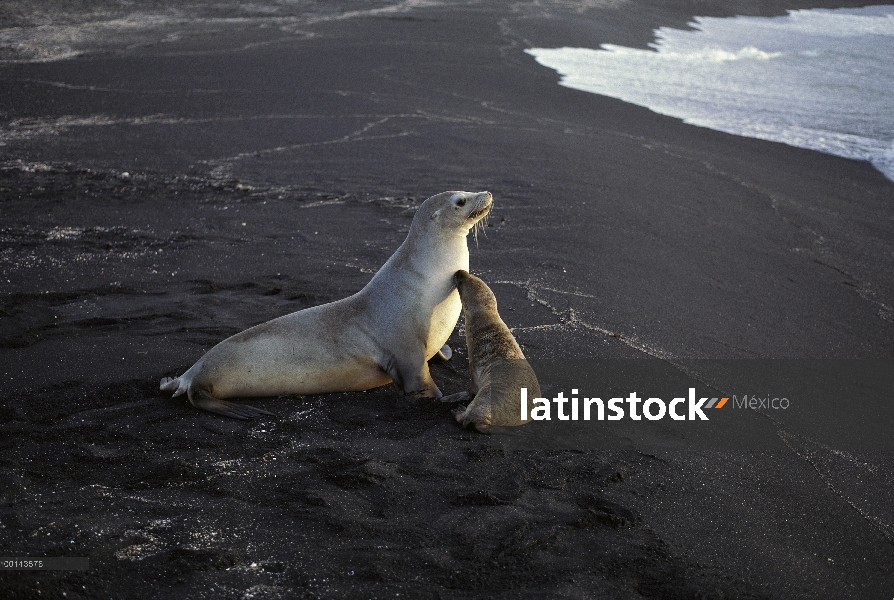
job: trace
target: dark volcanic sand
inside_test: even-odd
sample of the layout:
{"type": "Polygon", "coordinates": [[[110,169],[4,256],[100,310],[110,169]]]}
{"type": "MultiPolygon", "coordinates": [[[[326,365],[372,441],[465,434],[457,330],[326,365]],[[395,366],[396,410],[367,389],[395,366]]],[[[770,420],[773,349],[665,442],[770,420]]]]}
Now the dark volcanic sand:
{"type": "MultiPolygon", "coordinates": [[[[793,444],[767,452],[655,452],[632,445],[604,450],[528,448],[457,428],[446,406],[409,406],[391,385],[365,393],[253,400],[279,416],[245,423],[203,413],[157,392],[159,377],[179,374],[221,339],[269,318],[348,295],[361,288],[404,238],[416,205],[443,189],[490,190],[497,200],[486,236],[471,242],[472,270],[492,284],[503,315],[531,359],[659,357],[673,365],[688,358],[891,358],[894,353],[894,185],[867,164],[692,127],[629,104],[559,87],[556,76],[522,52],[530,46],[646,44],[655,26],[683,26],[692,15],[779,14],[787,8],[862,4],[810,2],[597,2],[581,13],[573,2],[427,6],[370,12],[386,3],[342,2],[256,9],[203,3],[179,13],[218,20],[169,19],[150,27],[82,28],[76,50],[93,50],[70,60],[0,64],[0,538],[3,556],[90,556],[89,571],[0,572],[0,595],[9,598],[260,598],[325,597],[888,598],[894,596],[894,540],[891,453],[872,452],[839,466],[831,448],[793,444]]],[[[456,331],[452,363],[432,365],[434,378],[446,394],[464,389],[469,379],[463,338],[456,331]]],[[[126,8],[96,1],[98,19],[171,12],[160,2],[126,8]]],[[[30,3],[3,3],[3,27],[42,24],[30,3]]],[[[18,59],[55,43],[45,29],[0,57],[18,59]]],[[[83,23],[84,13],[59,14],[57,22],[83,23]]]]}

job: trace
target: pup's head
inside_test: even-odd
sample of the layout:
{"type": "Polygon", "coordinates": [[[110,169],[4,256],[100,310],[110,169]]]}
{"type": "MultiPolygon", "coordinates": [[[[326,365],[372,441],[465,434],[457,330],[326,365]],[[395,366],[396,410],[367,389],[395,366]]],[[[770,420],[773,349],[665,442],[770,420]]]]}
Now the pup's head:
{"type": "Polygon", "coordinates": [[[471,274],[464,270],[458,270],[454,275],[453,279],[459,293],[463,306],[464,311],[469,315],[481,311],[497,311],[497,303],[495,295],[489,287],[479,278],[471,274]]]}

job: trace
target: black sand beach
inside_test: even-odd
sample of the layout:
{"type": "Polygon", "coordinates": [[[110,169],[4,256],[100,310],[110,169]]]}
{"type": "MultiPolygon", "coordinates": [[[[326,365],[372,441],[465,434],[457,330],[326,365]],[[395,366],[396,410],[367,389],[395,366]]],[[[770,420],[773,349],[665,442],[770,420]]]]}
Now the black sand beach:
{"type": "MultiPolygon", "coordinates": [[[[409,406],[392,385],[362,393],[252,400],[277,415],[245,423],[202,412],[157,391],[160,377],[180,374],[219,340],[270,318],[352,294],[364,285],[404,239],[415,209],[429,195],[450,189],[490,190],[496,201],[485,235],[470,241],[472,270],[492,286],[505,319],[531,361],[658,359],[673,369],[701,359],[893,360],[894,351],[894,185],[869,164],[694,127],[623,102],[560,87],[557,74],[536,64],[524,48],[613,44],[645,46],[658,26],[684,26],[692,16],[776,15],[792,8],[858,6],[865,2],[574,2],[235,4],[0,3],[0,245],[0,556],[89,556],[89,571],[0,571],[5,598],[515,598],[894,598],[894,453],[889,445],[855,451],[788,434],[781,422],[760,418],[762,433],[784,442],[771,447],[659,450],[629,442],[616,448],[552,447],[461,430],[445,405],[409,406]]],[[[447,395],[466,388],[469,376],[464,339],[454,332],[452,362],[432,365],[433,378],[447,395]]],[[[723,376],[695,368],[685,373],[723,393],[723,376]]],[[[873,425],[893,426],[889,391],[873,425]]]]}

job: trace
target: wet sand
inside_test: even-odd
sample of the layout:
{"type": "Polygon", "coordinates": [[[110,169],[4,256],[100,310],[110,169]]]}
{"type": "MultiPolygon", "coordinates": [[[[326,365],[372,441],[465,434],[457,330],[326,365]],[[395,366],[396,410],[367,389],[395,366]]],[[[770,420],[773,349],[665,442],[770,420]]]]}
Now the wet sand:
{"type": "MultiPolygon", "coordinates": [[[[7,556],[90,556],[88,572],[0,572],[8,597],[159,598],[419,597],[887,598],[894,589],[890,449],[884,447],[843,465],[818,441],[760,452],[654,451],[633,445],[601,450],[531,448],[457,428],[446,406],[409,406],[391,385],[364,393],[252,400],[278,416],[245,423],[206,414],[157,392],[159,377],[180,374],[220,339],[275,316],[349,295],[361,288],[403,240],[416,205],[443,189],[490,190],[496,198],[486,235],[470,241],[472,269],[494,288],[503,315],[531,360],[659,358],[672,366],[691,358],[891,359],[894,354],[894,185],[868,164],[693,127],[633,105],[557,86],[557,76],[522,52],[531,46],[646,44],[654,27],[682,25],[693,15],[778,14],[794,4],[724,2],[707,12],[700,3],[598,3],[581,13],[570,3],[440,6],[421,3],[291,7],[248,15],[232,7],[192,7],[205,21],[166,19],[84,35],[79,56],[58,60],[10,62],[0,65],[0,359],[0,554],[7,556]]],[[[469,382],[464,339],[454,332],[454,360],[431,367],[443,392],[460,392],[469,382]]],[[[27,51],[52,41],[24,28],[27,51]]]]}

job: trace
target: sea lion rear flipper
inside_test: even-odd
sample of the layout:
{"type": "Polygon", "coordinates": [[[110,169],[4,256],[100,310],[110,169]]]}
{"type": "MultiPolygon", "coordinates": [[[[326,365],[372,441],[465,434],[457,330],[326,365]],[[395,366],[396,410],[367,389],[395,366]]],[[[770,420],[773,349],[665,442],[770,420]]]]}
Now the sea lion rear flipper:
{"type": "Polygon", "coordinates": [[[463,402],[467,401],[471,395],[466,391],[462,391],[457,393],[446,396],[442,396],[439,401],[445,403],[463,402]]]}
{"type": "Polygon", "coordinates": [[[176,397],[186,393],[188,385],[181,377],[174,378],[168,377],[163,377],[160,382],[160,391],[173,392],[172,397],[176,397]]]}
{"type": "Polygon", "coordinates": [[[249,420],[262,415],[276,416],[270,412],[247,405],[239,404],[220,399],[201,389],[191,389],[189,395],[190,403],[195,407],[229,417],[242,420],[249,420]]]}
{"type": "Polygon", "coordinates": [[[437,352],[433,358],[442,361],[448,361],[452,358],[453,352],[449,345],[444,344],[441,349],[437,352]]]}

